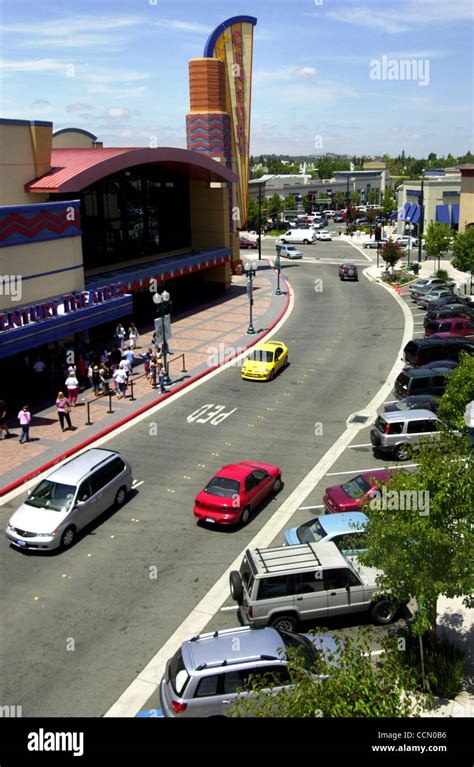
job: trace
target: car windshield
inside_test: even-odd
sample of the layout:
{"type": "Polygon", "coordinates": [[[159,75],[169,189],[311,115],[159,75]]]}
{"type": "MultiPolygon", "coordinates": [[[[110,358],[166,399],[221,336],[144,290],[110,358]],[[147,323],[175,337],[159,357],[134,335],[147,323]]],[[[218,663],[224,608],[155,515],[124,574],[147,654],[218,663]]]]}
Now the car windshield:
{"type": "Polygon", "coordinates": [[[169,678],[172,686],[176,694],[180,696],[183,692],[189,679],[190,678],[183,661],[181,650],[180,648],[170,661],[169,670],[169,678]]]}
{"type": "Polygon", "coordinates": [[[358,499],[362,497],[371,489],[372,485],[365,479],[360,475],[359,476],[342,485],[342,488],[349,497],[353,499],[358,499]]]}
{"type": "Polygon", "coordinates": [[[73,486],[52,482],[48,480],[43,480],[31,493],[25,501],[26,504],[36,508],[46,509],[50,509],[54,511],[64,512],[70,509],[75,494],[76,488],[73,486]]]}
{"type": "Polygon", "coordinates": [[[402,411],[410,409],[409,406],[409,405],[406,400],[403,400],[398,402],[397,401],[396,406],[397,410],[402,411]]]}
{"type": "Polygon", "coordinates": [[[240,573],[244,584],[246,588],[249,595],[251,594],[254,581],[254,577],[249,565],[246,557],[244,557],[240,569],[240,573]]]}
{"type": "Polygon", "coordinates": [[[315,519],[303,524],[297,528],[297,535],[300,542],[305,543],[318,542],[327,536],[323,528],[318,519],[315,519]]]}
{"type": "Polygon", "coordinates": [[[304,666],[307,671],[314,671],[318,658],[316,649],[311,644],[309,641],[297,635],[289,633],[283,630],[279,630],[279,633],[285,644],[285,649],[290,649],[297,652],[302,659],[304,666]]]}
{"type": "Polygon", "coordinates": [[[224,477],[214,477],[208,484],[205,489],[205,492],[217,496],[231,498],[239,494],[240,486],[239,481],[224,477]]]}
{"type": "Polygon", "coordinates": [[[253,361],[264,362],[273,362],[273,352],[265,350],[256,349],[251,355],[249,359],[253,361]]]}

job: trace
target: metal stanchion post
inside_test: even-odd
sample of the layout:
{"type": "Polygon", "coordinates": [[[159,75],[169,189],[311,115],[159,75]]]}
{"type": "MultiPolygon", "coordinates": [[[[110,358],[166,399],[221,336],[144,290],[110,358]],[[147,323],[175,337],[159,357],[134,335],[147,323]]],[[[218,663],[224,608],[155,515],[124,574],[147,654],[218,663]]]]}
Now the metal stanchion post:
{"type": "Polygon", "coordinates": [[[86,425],[92,425],[92,422],[90,418],[90,401],[86,401],[87,411],[87,418],[86,425]]]}
{"type": "Polygon", "coordinates": [[[137,398],[134,397],[134,391],[133,386],[134,388],[134,381],[132,380],[130,380],[131,394],[131,398],[130,396],[131,401],[133,401],[137,398]]]}
{"type": "Polygon", "coordinates": [[[112,409],[112,392],[109,391],[108,393],[109,401],[109,410],[106,412],[109,413],[109,414],[114,412],[112,409]]]}

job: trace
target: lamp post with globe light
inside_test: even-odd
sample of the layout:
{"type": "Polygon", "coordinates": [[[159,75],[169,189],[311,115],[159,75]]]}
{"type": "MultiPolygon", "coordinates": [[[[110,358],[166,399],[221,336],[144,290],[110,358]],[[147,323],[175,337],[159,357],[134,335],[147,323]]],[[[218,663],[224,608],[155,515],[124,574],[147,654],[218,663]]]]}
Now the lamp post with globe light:
{"type": "Polygon", "coordinates": [[[474,401],[472,401],[466,406],[464,416],[464,421],[467,427],[469,433],[470,441],[471,452],[474,451],[474,401]]]}
{"type": "MultiPolygon", "coordinates": [[[[153,296],[153,300],[157,307],[158,318],[161,318],[161,324],[162,346],[164,373],[164,378],[163,382],[165,386],[170,385],[171,381],[168,372],[167,356],[168,354],[168,347],[166,335],[165,316],[170,314],[170,294],[165,290],[160,294],[156,292],[153,296]]],[[[158,336],[158,330],[157,326],[158,320],[155,320],[155,328],[158,336]]]]}
{"type": "Polygon", "coordinates": [[[253,278],[255,277],[256,271],[251,261],[247,261],[245,264],[245,270],[247,277],[247,291],[249,298],[249,306],[250,314],[249,323],[247,331],[247,334],[255,334],[255,329],[253,325],[252,306],[253,308],[253,278]]]}

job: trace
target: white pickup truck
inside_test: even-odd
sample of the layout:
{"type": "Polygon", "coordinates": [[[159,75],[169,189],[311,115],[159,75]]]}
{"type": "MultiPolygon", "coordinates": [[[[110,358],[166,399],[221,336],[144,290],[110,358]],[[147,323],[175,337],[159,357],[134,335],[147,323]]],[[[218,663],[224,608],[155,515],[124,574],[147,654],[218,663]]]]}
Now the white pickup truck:
{"type": "Polygon", "coordinates": [[[278,243],[284,244],[288,243],[309,244],[316,242],[316,234],[314,230],[310,229],[293,229],[289,230],[279,238],[278,243]]]}

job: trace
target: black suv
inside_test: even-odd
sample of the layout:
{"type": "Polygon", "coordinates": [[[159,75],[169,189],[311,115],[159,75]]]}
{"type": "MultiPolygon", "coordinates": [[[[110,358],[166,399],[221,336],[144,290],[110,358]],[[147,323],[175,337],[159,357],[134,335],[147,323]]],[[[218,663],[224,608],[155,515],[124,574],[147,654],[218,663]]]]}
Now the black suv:
{"type": "Polygon", "coordinates": [[[428,337],[429,338],[415,339],[408,342],[404,349],[404,358],[406,363],[413,366],[420,366],[433,361],[440,360],[458,360],[462,351],[474,356],[474,344],[461,337],[457,338],[447,338],[443,339],[428,337]]]}

